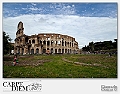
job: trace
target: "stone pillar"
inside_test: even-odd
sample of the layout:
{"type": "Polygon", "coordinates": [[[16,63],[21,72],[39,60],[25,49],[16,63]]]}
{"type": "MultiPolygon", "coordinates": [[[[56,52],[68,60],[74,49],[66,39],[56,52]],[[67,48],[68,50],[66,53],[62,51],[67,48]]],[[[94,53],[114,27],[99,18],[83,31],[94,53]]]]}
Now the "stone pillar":
{"type": "Polygon", "coordinates": [[[55,53],[55,48],[53,48],[53,53],[55,53]]]}
{"type": "Polygon", "coordinates": [[[60,44],[61,52],[62,54],[62,37],[60,40],[60,44]]]}
{"type": "Polygon", "coordinates": [[[43,37],[42,40],[41,39],[42,42],[42,46],[43,44],[43,37]]]}
{"type": "Polygon", "coordinates": [[[56,53],[58,53],[58,48],[57,51],[56,53]]]}
{"type": "Polygon", "coordinates": [[[64,54],[65,52],[65,46],[64,48],[64,54]]]}
{"type": "Polygon", "coordinates": [[[51,46],[51,36],[49,42],[50,40],[50,48],[51,46]]]}
{"type": "Polygon", "coordinates": [[[49,49],[51,54],[51,36],[49,42],[50,42],[49,49]]]}
{"type": "Polygon", "coordinates": [[[17,46],[16,54],[17,52],[18,54],[18,50],[19,50],[17,46]]]}
{"type": "Polygon", "coordinates": [[[34,47],[34,55],[36,52],[36,47],[34,47]]]}
{"type": "Polygon", "coordinates": [[[28,48],[26,48],[26,54],[28,54],[28,48]]]}
{"type": "Polygon", "coordinates": [[[74,40],[73,42],[73,48],[74,46],[74,40]]]}
{"type": "Polygon", "coordinates": [[[66,49],[65,44],[65,39],[64,42],[64,54],[65,52],[65,47],[66,49]]]}
{"type": "Polygon", "coordinates": [[[20,54],[22,54],[22,48],[20,48],[20,54]]]}
{"type": "Polygon", "coordinates": [[[39,54],[42,54],[42,51],[40,50],[42,50],[40,45],[39,50],[39,54]]]}
{"type": "Polygon", "coordinates": [[[26,47],[24,47],[24,51],[23,55],[27,54],[26,53],[26,47]]]}
{"type": "Polygon", "coordinates": [[[47,50],[47,39],[46,41],[46,52],[47,50]]]}
{"type": "Polygon", "coordinates": [[[35,40],[35,44],[38,44],[38,41],[36,37],[35,40]]]}

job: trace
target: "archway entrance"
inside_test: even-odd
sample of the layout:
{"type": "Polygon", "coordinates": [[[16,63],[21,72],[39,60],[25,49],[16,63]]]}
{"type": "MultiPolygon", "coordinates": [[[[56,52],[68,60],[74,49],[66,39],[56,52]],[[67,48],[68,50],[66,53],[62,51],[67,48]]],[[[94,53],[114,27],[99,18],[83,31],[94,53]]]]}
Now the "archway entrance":
{"type": "Polygon", "coordinates": [[[34,49],[31,49],[31,54],[34,54],[34,49]]]}

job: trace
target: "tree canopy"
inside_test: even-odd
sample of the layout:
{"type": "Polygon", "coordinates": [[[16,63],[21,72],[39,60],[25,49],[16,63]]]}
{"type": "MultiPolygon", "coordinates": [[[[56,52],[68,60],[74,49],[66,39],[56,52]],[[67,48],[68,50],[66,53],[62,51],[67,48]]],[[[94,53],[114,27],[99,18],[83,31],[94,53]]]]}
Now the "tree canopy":
{"type": "Polygon", "coordinates": [[[95,42],[90,42],[89,45],[86,46],[85,44],[85,47],[82,48],[83,51],[87,51],[92,52],[96,51],[105,50],[117,49],[117,39],[114,39],[115,42],[109,41],[97,42],[93,43],[95,42]]]}
{"type": "Polygon", "coordinates": [[[12,48],[13,48],[11,44],[10,43],[12,39],[10,38],[8,34],[5,34],[7,33],[3,31],[3,55],[8,54],[9,54],[12,48]]]}

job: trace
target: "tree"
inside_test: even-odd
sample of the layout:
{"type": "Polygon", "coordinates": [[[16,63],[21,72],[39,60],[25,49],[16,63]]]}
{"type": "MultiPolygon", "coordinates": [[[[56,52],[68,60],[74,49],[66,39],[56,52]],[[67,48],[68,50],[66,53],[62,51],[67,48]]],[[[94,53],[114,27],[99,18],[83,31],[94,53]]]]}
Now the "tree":
{"type": "Polygon", "coordinates": [[[7,54],[11,51],[12,47],[12,45],[10,43],[12,39],[8,36],[10,35],[5,34],[7,33],[3,31],[3,55],[7,54]]]}
{"type": "Polygon", "coordinates": [[[92,42],[89,43],[90,51],[90,52],[94,52],[94,43],[92,42]]]}

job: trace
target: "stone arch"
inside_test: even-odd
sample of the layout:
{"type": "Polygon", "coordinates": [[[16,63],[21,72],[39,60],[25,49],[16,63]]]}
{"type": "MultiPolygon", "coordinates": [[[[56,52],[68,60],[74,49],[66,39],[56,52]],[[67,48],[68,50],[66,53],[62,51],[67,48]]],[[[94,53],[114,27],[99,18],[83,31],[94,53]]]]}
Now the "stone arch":
{"type": "Polygon", "coordinates": [[[17,53],[20,54],[20,49],[19,47],[17,53]]]}
{"type": "Polygon", "coordinates": [[[70,52],[71,54],[71,50],[70,48],[70,52]]]}
{"type": "Polygon", "coordinates": [[[59,47],[58,52],[59,53],[61,53],[61,49],[59,47]]]}
{"type": "Polygon", "coordinates": [[[34,49],[31,49],[31,54],[34,54],[34,49]]]}
{"type": "Polygon", "coordinates": [[[65,42],[65,47],[66,45],[66,40],[65,42]]]}
{"type": "Polygon", "coordinates": [[[42,41],[41,39],[39,43],[42,45],[42,41]]]}
{"type": "Polygon", "coordinates": [[[62,53],[64,53],[64,49],[62,49],[62,53]]]}
{"type": "Polygon", "coordinates": [[[46,45],[46,41],[44,39],[43,44],[46,45]]]}
{"type": "Polygon", "coordinates": [[[55,49],[55,53],[57,53],[57,49],[55,49]]]}
{"type": "Polygon", "coordinates": [[[36,49],[36,54],[39,54],[39,48],[36,49]]]}
{"type": "Polygon", "coordinates": [[[35,40],[33,38],[32,43],[35,43],[35,40]]]}
{"type": "Polygon", "coordinates": [[[68,48],[68,53],[70,53],[69,50],[68,48]]]}
{"type": "Polygon", "coordinates": [[[53,48],[51,48],[51,53],[53,53],[53,48]]]}
{"type": "Polygon", "coordinates": [[[67,49],[65,49],[65,53],[67,53],[67,49]]]}

